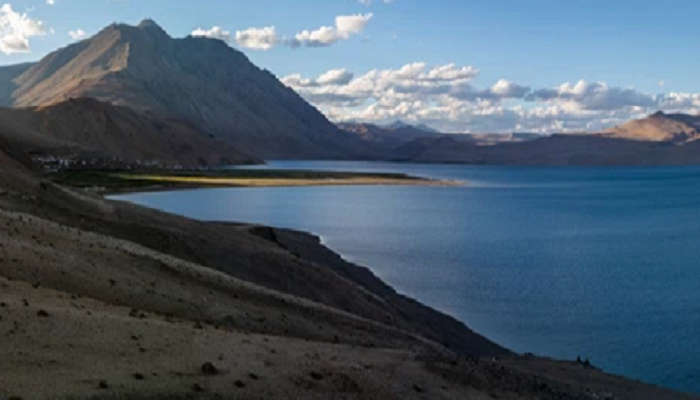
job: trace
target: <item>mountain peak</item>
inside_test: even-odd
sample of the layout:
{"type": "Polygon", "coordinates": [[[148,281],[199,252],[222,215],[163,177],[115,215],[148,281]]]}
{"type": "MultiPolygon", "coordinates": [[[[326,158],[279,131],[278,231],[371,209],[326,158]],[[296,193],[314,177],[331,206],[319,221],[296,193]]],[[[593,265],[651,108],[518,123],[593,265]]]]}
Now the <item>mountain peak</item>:
{"type": "Polygon", "coordinates": [[[138,24],[138,27],[143,29],[152,28],[162,29],[153,19],[147,18],[143,20],[138,24]]]}
{"type": "Polygon", "coordinates": [[[91,38],[57,50],[35,64],[14,81],[5,83],[4,75],[0,74],[0,100],[15,106],[47,106],[73,98],[87,97],[168,118],[184,120],[206,133],[228,141],[242,151],[261,157],[272,158],[306,157],[325,158],[367,153],[366,145],[357,139],[341,132],[317,110],[274,76],[251,63],[244,54],[218,40],[207,41],[171,38],[154,20],[146,19],[137,25],[113,24],[91,38]]]}
{"type": "Polygon", "coordinates": [[[152,19],[148,18],[141,21],[137,26],[137,28],[145,32],[153,34],[157,36],[170,37],[165,30],[152,19]]]}

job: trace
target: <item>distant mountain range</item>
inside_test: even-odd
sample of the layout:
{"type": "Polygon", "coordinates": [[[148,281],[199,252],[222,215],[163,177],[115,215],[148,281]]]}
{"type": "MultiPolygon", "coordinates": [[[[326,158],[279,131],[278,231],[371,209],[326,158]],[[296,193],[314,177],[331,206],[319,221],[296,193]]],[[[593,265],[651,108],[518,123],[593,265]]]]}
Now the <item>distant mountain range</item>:
{"type": "Polygon", "coordinates": [[[182,166],[187,167],[256,162],[266,159],[372,159],[405,161],[501,164],[622,164],[645,165],[668,164],[700,164],[700,152],[695,143],[700,134],[700,117],[681,114],[656,114],[593,134],[543,136],[531,133],[495,134],[443,134],[426,125],[411,125],[399,120],[384,126],[366,123],[333,123],[270,73],[255,66],[241,53],[220,40],[196,37],[173,39],[151,19],[136,25],[112,24],[92,37],[57,50],[37,62],[0,68],[0,106],[8,107],[0,111],[0,138],[36,158],[68,160],[75,163],[112,162],[134,165],[182,166]]]}
{"type": "Polygon", "coordinates": [[[392,151],[390,158],[397,161],[428,162],[444,162],[478,164],[533,165],[679,165],[700,164],[700,143],[696,140],[700,135],[700,117],[683,114],[670,114],[656,113],[648,117],[632,121],[600,133],[586,134],[556,134],[548,136],[539,136],[527,134],[515,140],[504,140],[492,143],[477,142],[473,139],[483,135],[473,135],[467,138],[460,135],[445,135],[419,138],[406,142],[392,151]]]}
{"type": "Polygon", "coordinates": [[[396,149],[413,141],[424,142],[429,139],[445,138],[459,142],[472,144],[481,146],[507,142],[517,142],[538,139],[545,135],[530,133],[521,133],[499,134],[495,133],[477,134],[454,134],[442,133],[426,125],[412,125],[399,121],[383,126],[369,123],[339,123],[338,126],[343,130],[354,134],[370,145],[378,147],[386,156],[391,157],[396,149]]]}

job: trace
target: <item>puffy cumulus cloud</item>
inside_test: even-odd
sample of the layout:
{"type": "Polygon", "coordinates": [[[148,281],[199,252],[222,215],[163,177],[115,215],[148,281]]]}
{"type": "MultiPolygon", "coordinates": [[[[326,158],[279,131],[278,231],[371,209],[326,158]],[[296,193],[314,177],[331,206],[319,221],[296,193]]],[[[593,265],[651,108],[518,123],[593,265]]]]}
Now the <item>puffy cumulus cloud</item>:
{"type": "Polygon", "coordinates": [[[68,32],[68,35],[74,40],[79,40],[84,38],[88,35],[87,34],[84,30],[80,29],[75,29],[77,30],[72,30],[68,32]]]}
{"type": "Polygon", "coordinates": [[[209,29],[198,28],[191,32],[191,36],[196,37],[203,37],[222,40],[226,42],[231,42],[231,32],[224,29],[218,26],[214,26],[209,29]]]}
{"type": "Polygon", "coordinates": [[[310,47],[324,47],[329,46],[339,41],[348,39],[352,36],[361,33],[372,18],[374,14],[341,15],[336,17],[334,26],[323,26],[314,30],[303,30],[291,37],[279,36],[274,26],[256,27],[236,31],[234,35],[218,26],[214,26],[210,29],[198,28],[191,33],[192,36],[213,38],[231,42],[234,38],[237,45],[244,48],[267,51],[280,44],[295,48],[303,46],[310,47]]]}
{"type": "Polygon", "coordinates": [[[373,16],[372,12],[367,14],[343,15],[335,17],[335,26],[323,26],[315,30],[304,30],[296,34],[293,39],[289,39],[285,42],[292,47],[306,46],[311,47],[320,47],[329,46],[339,41],[348,39],[352,36],[362,32],[373,16]]]}
{"type": "Polygon", "coordinates": [[[554,87],[537,89],[503,79],[483,88],[476,87],[473,81],[479,72],[475,67],[450,64],[430,67],[424,62],[414,62],[395,69],[371,70],[357,77],[345,69],[333,69],[312,79],[295,73],[281,79],[320,109],[331,119],[337,121],[355,120],[382,123],[397,119],[426,124],[451,132],[508,132],[517,131],[550,132],[597,131],[636,117],[642,117],[659,109],[697,113],[700,109],[700,94],[682,93],[671,93],[664,95],[652,95],[628,88],[613,87],[601,82],[566,82],[554,87]]]}
{"type": "Polygon", "coordinates": [[[516,84],[504,79],[501,79],[495,83],[489,90],[495,97],[506,98],[519,98],[524,96],[530,91],[530,87],[523,86],[516,84]]]}
{"type": "Polygon", "coordinates": [[[345,69],[334,69],[326,72],[318,77],[317,83],[321,85],[344,85],[350,82],[354,75],[350,72],[345,69]]]}
{"type": "Polygon", "coordinates": [[[11,5],[6,3],[0,7],[0,51],[6,54],[21,53],[25,53],[30,51],[29,39],[32,37],[45,35],[47,31],[42,21],[29,18],[27,14],[14,11],[11,5]]]}
{"type": "Polygon", "coordinates": [[[270,49],[276,45],[278,41],[278,39],[275,26],[267,26],[269,27],[257,28],[252,27],[241,31],[236,31],[235,36],[236,43],[240,46],[246,48],[265,51],[270,49]]]}
{"type": "Polygon", "coordinates": [[[405,114],[425,106],[425,98],[435,98],[449,94],[453,90],[468,85],[469,81],[479,73],[476,69],[469,66],[459,67],[453,64],[430,68],[423,62],[415,62],[396,69],[372,70],[356,78],[345,69],[331,70],[315,78],[305,78],[298,74],[291,75],[281,79],[284,83],[300,92],[304,96],[322,108],[327,105],[354,107],[374,99],[374,104],[367,108],[380,119],[392,117],[391,108],[405,114]]]}
{"type": "Polygon", "coordinates": [[[530,96],[535,100],[542,100],[547,101],[555,99],[557,100],[572,101],[579,103],[583,107],[590,110],[607,110],[620,108],[628,106],[638,106],[649,107],[654,105],[656,101],[654,96],[641,93],[633,89],[610,87],[606,84],[601,82],[595,82],[591,83],[581,80],[574,84],[567,82],[554,89],[544,89],[533,92],[530,96]]]}
{"type": "Polygon", "coordinates": [[[671,112],[680,112],[694,114],[700,114],[700,93],[690,93],[672,92],[667,94],[658,96],[659,108],[671,112]]]}

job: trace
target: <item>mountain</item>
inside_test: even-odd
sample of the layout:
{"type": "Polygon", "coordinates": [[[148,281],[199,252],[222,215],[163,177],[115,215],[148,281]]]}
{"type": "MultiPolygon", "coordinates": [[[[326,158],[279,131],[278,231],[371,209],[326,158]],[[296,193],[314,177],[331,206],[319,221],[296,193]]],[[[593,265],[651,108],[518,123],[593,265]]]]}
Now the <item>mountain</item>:
{"type": "Polygon", "coordinates": [[[74,99],[48,106],[21,108],[0,108],[0,138],[17,153],[21,152],[29,155],[40,164],[52,164],[89,165],[99,167],[110,165],[115,166],[152,165],[166,167],[196,167],[216,165],[258,162],[256,158],[241,153],[227,142],[211,137],[190,124],[180,120],[168,118],[158,118],[123,107],[90,99],[74,99]]]}
{"type": "Polygon", "coordinates": [[[658,112],[645,118],[631,121],[599,133],[583,134],[556,134],[548,136],[528,133],[516,133],[509,135],[483,134],[457,135],[459,134],[418,138],[408,141],[393,149],[388,158],[399,161],[430,162],[448,162],[473,164],[546,165],[700,165],[700,117],[684,114],[666,114],[658,112]]]}
{"type": "Polygon", "coordinates": [[[645,118],[631,121],[619,126],[609,129],[603,133],[604,136],[636,140],[662,142],[670,142],[678,144],[686,143],[700,138],[700,117],[683,114],[665,114],[660,111],[645,118]]]}
{"type": "Polygon", "coordinates": [[[447,143],[458,143],[460,147],[483,146],[509,142],[523,142],[540,138],[544,135],[532,133],[515,133],[505,134],[495,133],[473,134],[449,134],[441,133],[425,125],[409,125],[399,120],[389,125],[383,126],[367,123],[338,123],[339,128],[356,135],[363,140],[383,150],[385,158],[396,159],[402,159],[408,153],[416,151],[416,147],[429,146],[430,143],[442,144],[447,143]]]}
{"type": "Polygon", "coordinates": [[[145,20],[137,26],[113,23],[93,37],[55,51],[33,65],[14,66],[0,70],[0,98],[6,106],[22,107],[51,105],[75,98],[91,98],[162,117],[183,119],[205,132],[227,141],[241,151],[264,158],[363,158],[367,147],[354,136],[341,131],[291,89],[284,85],[272,74],[255,66],[241,53],[220,40],[197,37],[172,38],[152,20],[145,20]]]}
{"type": "Polygon", "coordinates": [[[413,125],[405,122],[401,120],[397,120],[382,127],[390,130],[394,130],[402,128],[411,128],[426,132],[439,133],[439,131],[431,127],[426,124],[421,124],[413,125]]]}
{"type": "Polygon", "coordinates": [[[441,134],[429,128],[427,129],[407,124],[399,121],[384,127],[369,123],[355,123],[347,122],[338,124],[339,129],[352,134],[371,145],[383,149],[384,151],[389,150],[415,139],[426,137],[435,137],[441,134]]]}
{"type": "Polygon", "coordinates": [[[601,134],[557,134],[533,140],[510,142],[502,142],[491,145],[482,145],[455,137],[427,138],[417,139],[407,143],[394,150],[389,158],[396,161],[501,165],[688,165],[700,165],[700,141],[695,141],[680,145],[670,142],[634,140],[611,137],[601,134]]]}

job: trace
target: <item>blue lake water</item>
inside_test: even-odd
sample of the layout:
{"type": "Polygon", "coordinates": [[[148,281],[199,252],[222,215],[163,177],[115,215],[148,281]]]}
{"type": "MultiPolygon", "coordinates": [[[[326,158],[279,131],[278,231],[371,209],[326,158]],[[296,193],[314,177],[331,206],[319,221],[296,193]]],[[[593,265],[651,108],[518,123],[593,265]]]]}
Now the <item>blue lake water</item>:
{"type": "Polygon", "coordinates": [[[405,164],[365,162],[287,162],[272,162],[264,168],[403,172],[427,177],[461,179],[470,183],[463,187],[433,187],[381,186],[211,189],[121,195],[117,198],[204,220],[246,221],[310,231],[322,236],[325,243],[351,261],[370,266],[375,273],[400,291],[459,318],[476,331],[514,350],[570,359],[580,355],[605,370],[669,387],[700,393],[700,168],[535,168],[405,164]]]}

